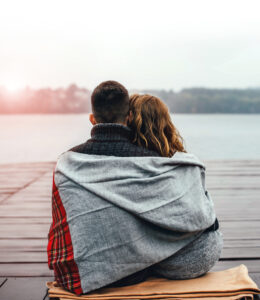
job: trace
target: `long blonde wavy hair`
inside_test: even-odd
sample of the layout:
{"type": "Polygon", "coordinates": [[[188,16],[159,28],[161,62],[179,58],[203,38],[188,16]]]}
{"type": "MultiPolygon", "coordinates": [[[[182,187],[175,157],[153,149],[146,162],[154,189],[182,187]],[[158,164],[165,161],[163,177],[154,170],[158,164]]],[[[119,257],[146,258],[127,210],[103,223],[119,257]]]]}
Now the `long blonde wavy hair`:
{"type": "Polygon", "coordinates": [[[171,157],[176,152],[186,152],[183,144],[183,140],[175,126],[173,125],[167,106],[157,97],[147,94],[141,95],[135,94],[130,97],[130,116],[128,126],[133,129],[134,134],[133,143],[157,152],[164,157],[171,157]]]}

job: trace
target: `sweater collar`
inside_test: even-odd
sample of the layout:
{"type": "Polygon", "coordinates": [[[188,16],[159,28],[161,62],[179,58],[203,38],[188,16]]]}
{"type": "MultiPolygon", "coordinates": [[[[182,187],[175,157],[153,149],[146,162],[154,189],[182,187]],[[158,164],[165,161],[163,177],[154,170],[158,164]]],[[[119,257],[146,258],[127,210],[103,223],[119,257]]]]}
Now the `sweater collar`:
{"type": "Polygon", "coordinates": [[[131,129],[128,127],[120,124],[112,123],[100,123],[98,124],[93,126],[92,130],[91,131],[91,138],[95,140],[114,140],[112,141],[118,140],[123,141],[121,140],[127,141],[131,141],[133,136],[131,129]]]}

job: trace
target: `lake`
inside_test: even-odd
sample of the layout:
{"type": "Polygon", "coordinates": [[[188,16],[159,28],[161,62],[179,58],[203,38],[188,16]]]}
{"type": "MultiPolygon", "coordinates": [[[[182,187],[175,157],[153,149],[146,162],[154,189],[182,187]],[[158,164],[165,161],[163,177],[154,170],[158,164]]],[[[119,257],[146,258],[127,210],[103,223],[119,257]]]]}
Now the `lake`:
{"type": "MultiPolygon", "coordinates": [[[[75,115],[0,115],[0,138],[1,142],[0,159],[0,164],[19,162],[55,161],[59,154],[74,146],[87,140],[90,136],[91,125],[87,114],[75,115]]],[[[186,149],[195,154],[202,160],[225,160],[248,159],[260,159],[260,115],[208,114],[177,114],[172,116],[173,122],[179,130],[185,141],[186,149]]]]}

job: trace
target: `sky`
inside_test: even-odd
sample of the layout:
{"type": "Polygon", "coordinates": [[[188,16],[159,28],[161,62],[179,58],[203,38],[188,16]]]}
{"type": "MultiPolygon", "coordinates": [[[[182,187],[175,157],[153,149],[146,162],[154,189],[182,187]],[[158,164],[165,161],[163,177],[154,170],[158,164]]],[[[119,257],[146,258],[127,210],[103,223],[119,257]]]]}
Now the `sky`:
{"type": "Polygon", "coordinates": [[[48,87],[56,88],[65,87],[72,83],[91,89],[104,80],[117,80],[130,89],[170,89],[177,90],[190,87],[235,88],[260,87],[260,0],[138,0],[91,0],[47,0],[43,1],[27,0],[20,1],[8,0],[0,3],[0,86],[5,86],[10,90],[28,86],[33,88],[48,87]]]}

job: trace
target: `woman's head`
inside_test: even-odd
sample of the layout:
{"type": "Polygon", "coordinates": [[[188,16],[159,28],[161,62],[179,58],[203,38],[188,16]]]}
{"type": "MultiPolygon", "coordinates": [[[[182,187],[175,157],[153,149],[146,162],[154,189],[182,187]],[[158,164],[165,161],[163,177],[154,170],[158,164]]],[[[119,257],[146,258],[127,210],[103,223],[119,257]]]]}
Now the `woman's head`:
{"type": "Polygon", "coordinates": [[[171,157],[176,151],[185,152],[182,138],[173,124],[167,107],[159,98],[147,94],[143,95],[135,94],[130,97],[130,107],[131,117],[128,125],[134,130],[134,138],[133,142],[140,146],[143,146],[151,150],[158,152],[163,157],[171,157]]]}

